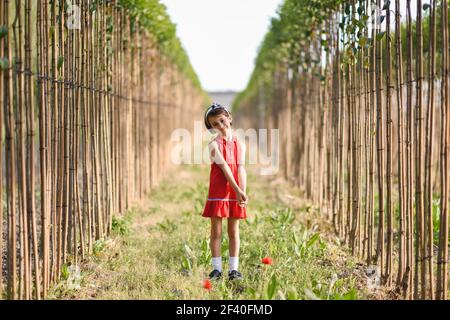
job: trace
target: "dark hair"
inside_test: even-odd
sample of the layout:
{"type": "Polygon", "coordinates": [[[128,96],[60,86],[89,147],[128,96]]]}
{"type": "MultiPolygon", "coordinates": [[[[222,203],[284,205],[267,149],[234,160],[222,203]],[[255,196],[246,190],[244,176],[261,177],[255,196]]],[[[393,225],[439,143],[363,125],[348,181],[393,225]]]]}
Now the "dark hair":
{"type": "MultiPolygon", "coordinates": [[[[212,127],[208,120],[209,115],[210,116],[216,116],[222,114],[228,116],[232,115],[231,114],[227,107],[221,105],[217,103],[214,103],[209,106],[205,112],[204,117],[204,122],[207,129],[212,129],[212,127]]],[[[231,124],[232,126],[232,121],[231,124]]]]}

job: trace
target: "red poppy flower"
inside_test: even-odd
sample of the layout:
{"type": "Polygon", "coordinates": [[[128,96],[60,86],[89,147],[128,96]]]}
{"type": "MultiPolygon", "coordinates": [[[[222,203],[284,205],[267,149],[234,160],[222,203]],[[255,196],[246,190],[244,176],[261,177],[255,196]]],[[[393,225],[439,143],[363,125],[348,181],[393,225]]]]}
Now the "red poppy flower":
{"type": "Polygon", "coordinates": [[[207,290],[211,290],[212,289],[212,285],[210,280],[209,279],[205,279],[203,282],[203,288],[207,290]]]}
{"type": "Polygon", "coordinates": [[[271,265],[272,263],[273,262],[271,257],[265,257],[262,259],[262,263],[264,264],[271,265]]]}

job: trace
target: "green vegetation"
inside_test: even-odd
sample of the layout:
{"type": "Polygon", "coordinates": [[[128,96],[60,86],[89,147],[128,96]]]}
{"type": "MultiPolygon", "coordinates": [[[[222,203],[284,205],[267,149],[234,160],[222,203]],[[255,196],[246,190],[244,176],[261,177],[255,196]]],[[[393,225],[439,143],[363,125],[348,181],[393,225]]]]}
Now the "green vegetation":
{"type": "Polygon", "coordinates": [[[200,82],[191,64],[188,56],[176,34],[176,26],[171,20],[167,12],[167,8],[158,0],[119,0],[119,6],[127,10],[131,18],[132,31],[135,26],[135,24],[149,32],[155,39],[159,49],[193,82],[198,89],[202,90],[200,82]]]}
{"type": "MultiPolygon", "coordinates": [[[[323,235],[316,222],[302,223],[303,219],[317,216],[316,210],[308,205],[288,208],[273,194],[270,184],[254,174],[249,174],[249,184],[261,186],[250,193],[249,218],[241,223],[241,242],[240,269],[246,278],[242,282],[230,283],[226,278],[212,283],[212,290],[204,289],[203,281],[211,270],[211,256],[209,246],[209,220],[201,217],[200,203],[207,193],[207,168],[201,171],[196,168],[188,171],[183,179],[166,179],[149,196],[149,203],[137,206],[128,212],[124,218],[113,220],[114,237],[97,245],[97,249],[82,267],[81,287],[69,290],[61,283],[53,289],[49,298],[104,299],[358,299],[367,297],[365,278],[360,264],[323,235]],[[272,264],[265,264],[261,261],[266,257],[272,258],[272,264]],[[131,226],[130,232],[123,232],[119,230],[129,230],[124,225],[131,226]]],[[[226,220],[224,220],[222,253],[225,276],[228,268],[228,243],[226,233],[226,220]]],[[[284,185],[279,189],[283,192],[290,192],[284,185]]]]}
{"type": "MultiPolygon", "coordinates": [[[[253,98],[258,93],[258,89],[263,85],[265,89],[266,94],[270,96],[270,90],[273,79],[273,74],[280,63],[303,68],[306,72],[311,66],[311,62],[315,65],[320,64],[320,60],[312,57],[305,50],[317,35],[324,35],[330,31],[322,27],[324,22],[336,9],[343,0],[286,0],[278,10],[278,17],[272,18],[270,28],[258,50],[255,66],[246,89],[238,95],[233,103],[233,109],[238,108],[245,100],[253,98]]],[[[321,44],[327,46],[326,39],[321,44]]]]}
{"type": "MultiPolygon", "coordinates": [[[[331,50],[328,36],[332,27],[328,22],[333,14],[337,12],[340,5],[344,7],[342,19],[338,22],[341,39],[343,65],[356,63],[357,53],[362,49],[367,49],[373,46],[372,39],[365,34],[365,30],[370,21],[372,12],[368,12],[365,7],[365,1],[357,1],[356,13],[351,13],[351,2],[343,0],[287,0],[279,7],[276,17],[272,18],[268,33],[260,45],[252,74],[245,90],[238,95],[233,103],[233,110],[238,109],[242,104],[258,95],[259,86],[264,86],[265,95],[270,97],[273,80],[273,75],[278,65],[284,65],[294,70],[299,69],[306,72],[320,65],[321,61],[317,57],[313,57],[309,51],[310,44],[318,37],[322,38],[319,49],[327,52],[331,50]]],[[[430,21],[430,4],[423,4],[423,52],[425,57],[430,55],[430,43],[429,39],[430,21]]],[[[406,22],[401,22],[401,37],[402,51],[407,53],[407,37],[406,22]]],[[[442,34],[438,33],[436,38],[437,58],[436,68],[439,69],[442,44],[442,34]]],[[[376,39],[382,42],[383,52],[386,46],[385,32],[380,32],[376,39]]],[[[381,2],[383,11],[388,5],[392,10],[393,2],[385,0],[381,2]]],[[[436,26],[437,30],[441,30],[442,22],[438,19],[436,26]]],[[[436,11],[437,17],[441,15],[442,8],[438,6],[436,11]]],[[[324,82],[325,74],[315,73],[324,82]]],[[[417,25],[413,24],[412,29],[415,35],[417,25]]],[[[385,17],[385,12],[380,15],[381,22],[385,17]]],[[[392,46],[391,51],[394,57],[394,50],[392,46]]],[[[384,74],[386,66],[382,65],[384,74]]],[[[365,61],[365,66],[368,67],[368,61],[365,61]]],[[[426,64],[423,72],[427,72],[426,64]]]]}

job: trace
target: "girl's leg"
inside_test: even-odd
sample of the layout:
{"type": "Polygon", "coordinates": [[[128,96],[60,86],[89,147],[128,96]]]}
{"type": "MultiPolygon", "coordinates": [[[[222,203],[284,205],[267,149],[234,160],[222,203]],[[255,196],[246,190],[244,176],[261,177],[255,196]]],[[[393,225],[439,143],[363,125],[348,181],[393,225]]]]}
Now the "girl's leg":
{"type": "Polygon", "coordinates": [[[211,229],[210,242],[210,246],[213,259],[215,257],[219,257],[221,256],[222,224],[222,219],[220,218],[216,218],[212,217],[211,220],[211,229]]]}
{"type": "Polygon", "coordinates": [[[229,271],[236,270],[237,272],[238,268],[238,260],[240,244],[239,231],[239,219],[232,218],[228,218],[228,224],[229,248],[229,271]]]}

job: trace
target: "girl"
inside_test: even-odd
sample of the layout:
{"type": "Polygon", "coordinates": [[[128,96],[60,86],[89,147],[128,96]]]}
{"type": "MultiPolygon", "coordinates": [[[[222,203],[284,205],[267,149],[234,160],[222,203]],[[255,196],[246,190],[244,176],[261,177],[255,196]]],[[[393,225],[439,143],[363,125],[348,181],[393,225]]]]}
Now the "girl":
{"type": "Polygon", "coordinates": [[[210,244],[213,270],[209,275],[209,279],[219,279],[222,275],[221,241],[222,231],[222,218],[228,218],[229,254],[229,280],[242,279],[242,274],[238,271],[239,239],[239,219],[245,219],[248,200],[246,193],[246,171],[244,166],[245,152],[245,145],[238,140],[231,130],[232,122],[231,113],[222,105],[214,103],[206,110],[204,117],[205,127],[218,133],[217,137],[209,143],[211,162],[210,183],[208,197],[202,216],[211,218],[211,227],[210,244]]]}

